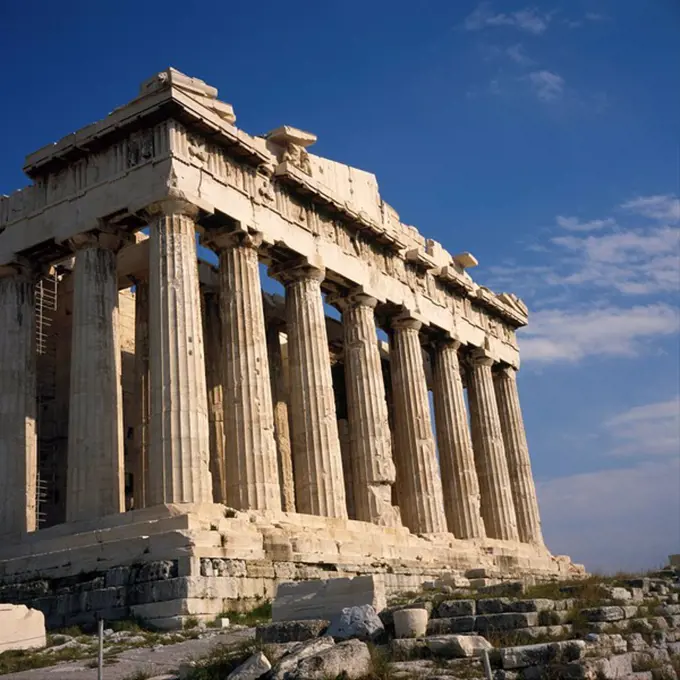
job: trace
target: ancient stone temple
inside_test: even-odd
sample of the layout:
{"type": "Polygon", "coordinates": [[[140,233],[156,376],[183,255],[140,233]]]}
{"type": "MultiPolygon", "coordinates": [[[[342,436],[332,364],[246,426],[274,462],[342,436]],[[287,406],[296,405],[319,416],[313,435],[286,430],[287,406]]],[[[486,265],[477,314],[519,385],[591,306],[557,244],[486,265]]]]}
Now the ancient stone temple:
{"type": "Polygon", "coordinates": [[[565,557],[553,557],[544,544],[516,382],[519,355],[514,331],[527,323],[527,307],[514,294],[497,294],[473,282],[468,272],[477,262],[468,252],[453,255],[400,220],[396,211],[381,198],[374,175],[309,153],[316,136],[285,125],[258,137],[236,128],[233,107],[217,99],[217,89],[169,68],[142,84],[138,96],[105,118],[27,156],[24,169],[32,184],[0,199],[0,597],[43,609],[51,626],[104,617],[141,617],[161,626],[175,626],[188,616],[211,618],[226,608],[245,608],[271,595],[282,580],[383,573],[388,591],[416,588],[425,579],[448,575],[565,577],[580,570],[565,557]],[[262,294],[262,271],[283,284],[285,296],[262,294]],[[197,238],[217,256],[218,266],[198,259],[197,238]]]}

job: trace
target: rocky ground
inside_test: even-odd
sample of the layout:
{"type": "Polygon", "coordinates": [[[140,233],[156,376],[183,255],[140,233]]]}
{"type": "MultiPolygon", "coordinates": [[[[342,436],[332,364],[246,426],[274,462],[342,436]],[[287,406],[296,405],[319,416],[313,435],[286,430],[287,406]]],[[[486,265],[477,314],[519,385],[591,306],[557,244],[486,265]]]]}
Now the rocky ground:
{"type": "MultiPolygon", "coordinates": [[[[237,626],[225,630],[194,626],[178,633],[154,633],[129,624],[127,630],[106,630],[104,679],[139,680],[161,675],[188,680],[394,680],[422,678],[448,680],[490,677],[494,680],[608,680],[671,680],[680,678],[680,570],[667,569],[647,576],[593,577],[581,581],[528,586],[520,582],[492,584],[474,588],[456,581],[426,583],[422,592],[405,595],[377,614],[370,605],[348,608],[332,620],[271,622],[263,621],[255,627],[237,626]],[[397,630],[412,624],[411,637],[402,637],[397,630]],[[488,658],[490,675],[485,676],[484,657],[488,658]]],[[[96,638],[73,631],[50,636],[50,647],[41,651],[0,653],[0,672],[14,679],[95,680],[96,638]]],[[[257,614],[266,619],[265,607],[257,614]]],[[[253,618],[238,623],[253,623],[253,618]]]]}

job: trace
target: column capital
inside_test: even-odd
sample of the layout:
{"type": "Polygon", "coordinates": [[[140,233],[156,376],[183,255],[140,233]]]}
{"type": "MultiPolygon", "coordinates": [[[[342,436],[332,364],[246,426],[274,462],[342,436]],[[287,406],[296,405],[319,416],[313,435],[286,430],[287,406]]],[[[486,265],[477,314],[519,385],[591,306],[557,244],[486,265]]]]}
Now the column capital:
{"type": "Polygon", "coordinates": [[[360,307],[368,307],[375,310],[379,301],[374,297],[365,293],[362,286],[348,290],[346,293],[340,293],[327,297],[327,303],[335,306],[342,311],[353,308],[360,307]]]}
{"type": "Polygon", "coordinates": [[[517,368],[508,364],[502,363],[498,363],[494,368],[494,374],[516,380],[517,372],[517,368]]]}
{"type": "Polygon", "coordinates": [[[285,285],[301,280],[311,280],[321,282],[325,279],[326,271],[320,260],[314,260],[305,257],[271,266],[268,271],[269,275],[285,285]]]}
{"type": "Polygon", "coordinates": [[[422,328],[423,325],[421,321],[411,316],[405,315],[400,315],[393,317],[390,321],[390,327],[395,330],[399,330],[408,329],[418,331],[422,328]]]}
{"type": "Polygon", "coordinates": [[[463,346],[463,342],[458,338],[446,336],[436,339],[433,344],[434,348],[438,350],[451,348],[455,351],[457,351],[463,346]]]}
{"type": "Polygon", "coordinates": [[[200,208],[192,203],[178,197],[167,197],[167,198],[149,205],[143,211],[149,218],[154,219],[159,217],[179,214],[184,215],[194,220],[199,216],[200,208]]]}
{"type": "Polygon", "coordinates": [[[108,228],[79,234],[68,239],[67,244],[73,252],[77,252],[81,250],[94,247],[109,250],[111,250],[116,253],[125,246],[135,242],[134,238],[131,234],[108,228]]]}
{"type": "Polygon", "coordinates": [[[36,280],[42,273],[42,268],[35,265],[24,258],[20,257],[10,262],[0,265],[0,279],[8,277],[13,277],[17,276],[31,281],[36,280]]]}
{"type": "Polygon", "coordinates": [[[474,348],[468,355],[469,362],[473,365],[489,366],[490,367],[496,363],[496,359],[486,350],[482,348],[474,348]]]}
{"type": "Polygon", "coordinates": [[[258,250],[262,244],[263,240],[263,236],[262,232],[246,228],[238,227],[231,228],[207,229],[201,238],[201,244],[207,247],[218,253],[222,250],[239,247],[248,248],[258,250]]]}

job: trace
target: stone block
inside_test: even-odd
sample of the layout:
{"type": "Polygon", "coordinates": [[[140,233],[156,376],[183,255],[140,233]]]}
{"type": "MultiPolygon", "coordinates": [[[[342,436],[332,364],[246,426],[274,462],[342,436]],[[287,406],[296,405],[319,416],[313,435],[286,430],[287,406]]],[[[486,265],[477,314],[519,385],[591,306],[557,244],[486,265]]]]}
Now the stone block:
{"type": "Polygon", "coordinates": [[[308,619],[330,619],[345,608],[370,604],[376,612],[384,609],[386,604],[384,581],[380,576],[371,575],[352,578],[341,578],[317,581],[307,581],[282,583],[278,587],[276,597],[272,606],[272,621],[308,619]]]}
{"type": "Polygon", "coordinates": [[[436,616],[439,618],[447,618],[463,616],[474,616],[476,613],[476,602],[472,599],[465,600],[447,600],[438,604],[436,611],[436,616]]]}
{"type": "Polygon", "coordinates": [[[45,647],[46,642],[45,615],[36,609],[31,609],[24,605],[0,604],[0,653],[11,650],[20,650],[40,648],[45,647]]]}
{"type": "Polygon", "coordinates": [[[475,628],[476,617],[471,616],[465,617],[457,617],[432,619],[427,623],[427,635],[439,635],[472,632],[475,628]]]}
{"type": "Polygon", "coordinates": [[[504,669],[512,669],[525,668],[531,666],[542,666],[552,663],[564,663],[576,661],[582,657],[586,648],[586,643],[581,640],[575,640],[522,646],[508,647],[500,650],[501,664],[504,669]]]}
{"type": "Polygon", "coordinates": [[[627,589],[622,587],[612,586],[601,586],[602,590],[606,593],[606,597],[613,600],[622,601],[632,600],[632,595],[631,591],[627,589]]]}
{"type": "Polygon", "coordinates": [[[492,595],[516,597],[522,595],[526,590],[526,584],[522,581],[502,581],[501,583],[485,585],[478,587],[478,592],[488,595],[492,595]]]}
{"type": "Polygon", "coordinates": [[[475,630],[481,632],[504,631],[535,626],[538,625],[538,613],[534,612],[532,613],[511,613],[493,614],[477,616],[475,622],[475,630]]]}
{"type": "Polygon", "coordinates": [[[309,620],[277,622],[256,626],[256,641],[264,643],[274,643],[301,642],[318,637],[326,631],[330,622],[326,620],[308,619],[309,620]]]}
{"type": "Polygon", "coordinates": [[[492,645],[483,637],[475,635],[443,635],[439,636],[430,636],[425,638],[425,642],[432,655],[447,658],[463,658],[468,657],[481,656],[483,650],[489,650],[493,649],[492,645]]]}
{"type": "Polygon", "coordinates": [[[581,614],[585,617],[587,621],[594,622],[609,622],[616,621],[626,618],[622,607],[616,606],[604,606],[601,607],[581,609],[581,614]]]}
{"type": "Polygon", "coordinates": [[[424,636],[427,630],[427,625],[429,617],[427,610],[420,608],[405,609],[394,612],[394,622],[395,634],[397,638],[416,638],[424,636]]]}
{"type": "Polygon", "coordinates": [[[308,656],[299,662],[296,670],[291,677],[296,680],[326,680],[330,678],[344,677],[348,680],[357,680],[365,677],[370,673],[372,666],[371,654],[367,645],[363,642],[352,639],[322,650],[316,654],[308,656]]]}
{"type": "Polygon", "coordinates": [[[535,599],[518,600],[511,603],[511,608],[505,611],[526,612],[547,612],[555,610],[555,601],[553,600],[541,598],[535,599]]]}
{"type": "Polygon", "coordinates": [[[406,638],[397,638],[390,641],[390,650],[394,659],[397,660],[411,657],[419,655],[427,649],[427,646],[424,639],[406,638]]]}
{"type": "Polygon", "coordinates": [[[511,611],[512,601],[508,598],[496,598],[492,599],[479,599],[476,604],[477,614],[498,614],[511,611]]]}
{"type": "Polygon", "coordinates": [[[271,669],[271,664],[263,652],[259,651],[254,654],[227,676],[227,680],[257,680],[263,675],[271,669]]]}

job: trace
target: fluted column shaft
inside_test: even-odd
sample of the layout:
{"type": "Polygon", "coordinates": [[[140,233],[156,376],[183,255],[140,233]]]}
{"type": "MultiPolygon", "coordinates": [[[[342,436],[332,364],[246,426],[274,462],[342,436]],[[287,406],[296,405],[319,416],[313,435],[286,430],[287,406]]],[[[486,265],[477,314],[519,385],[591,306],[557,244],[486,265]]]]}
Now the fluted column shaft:
{"type": "Polygon", "coordinates": [[[259,273],[258,248],[261,243],[261,235],[240,231],[232,233],[210,236],[219,252],[221,287],[221,305],[223,353],[223,384],[224,422],[226,442],[226,480],[227,504],[238,509],[281,510],[281,502],[270,378],[265,324],[259,273]]]}
{"type": "Polygon", "coordinates": [[[395,416],[395,462],[397,469],[397,495],[404,524],[415,533],[438,533],[447,531],[441,480],[438,467],[430,416],[428,393],[419,334],[421,323],[408,317],[393,320],[390,352],[395,416]]]}
{"type": "Polygon", "coordinates": [[[150,423],[149,322],[149,281],[140,279],[135,282],[135,402],[137,422],[134,431],[134,439],[136,452],[133,468],[133,500],[135,509],[145,508],[147,504],[146,495],[149,468],[148,459],[150,423]]]}
{"type": "Polygon", "coordinates": [[[354,510],[356,519],[385,526],[397,526],[401,524],[398,509],[392,505],[392,487],[396,476],[392,453],[392,446],[384,384],[374,314],[377,300],[361,294],[352,294],[341,302],[344,337],[345,381],[347,397],[354,510]]]}
{"type": "Polygon", "coordinates": [[[480,507],[480,493],[466,409],[458,355],[459,341],[445,341],[436,346],[434,354],[433,391],[439,456],[446,514],[449,530],[459,539],[483,538],[485,534],[480,507]]]}
{"type": "Polygon", "coordinates": [[[150,342],[151,426],[149,456],[149,482],[147,492],[147,504],[212,502],[212,483],[209,468],[209,429],[198,272],[195,237],[195,208],[185,203],[169,201],[154,208],[150,227],[150,342]]]}
{"type": "Polygon", "coordinates": [[[516,370],[509,366],[502,366],[494,374],[494,384],[509,473],[513,499],[517,520],[519,537],[522,542],[543,544],[539,511],[529,453],[517,387],[516,370]]]}
{"type": "Polygon", "coordinates": [[[280,337],[280,330],[277,324],[271,324],[267,329],[267,340],[270,365],[270,375],[274,414],[275,436],[277,446],[279,479],[282,508],[285,512],[296,512],[295,488],[291,441],[290,436],[288,401],[289,397],[280,337]]]}
{"type": "Polygon", "coordinates": [[[224,421],[222,341],[219,294],[213,291],[206,291],[203,296],[203,321],[205,352],[205,366],[207,390],[210,434],[210,453],[209,466],[212,477],[213,502],[227,504],[226,485],[227,481],[224,421]]]}
{"type": "Polygon", "coordinates": [[[36,487],[37,465],[36,410],[36,373],[34,281],[28,269],[0,266],[0,534],[11,534],[32,531],[36,529],[36,487]]]}
{"type": "Polygon", "coordinates": [[[487,534],[490,538],[517,541],[518,537],[516,517],[513,502],[509,475],[494,388],[491,367],[494,360],[482,355],[475,355],[471,358],[469,374],[468,389],[474,454],[481,495],[481,510],[487,534]]]}
{"type": "Polygon", "coordinates": [[[66,516],[67,521],[91,519],[124,511],[124,460],[121,373],[121,355],[119,337],[118,297],[116,252],[122,243],[115,235],[102,233],[97,236],[85,235],[72,244],[77,248],[74,270],[71,370],[70,384],[66,516]]]}
{"type": "Polygon", "coordinates": [[[321,289],[325,271],[311,266],[304,266],[294,269],[274,270],[286,287],[286,312],[288,336],[292,440],[297,508],[297,512],[330,517],[347,518],[346,498],[329,354],[329,349],[321,289]]]}

